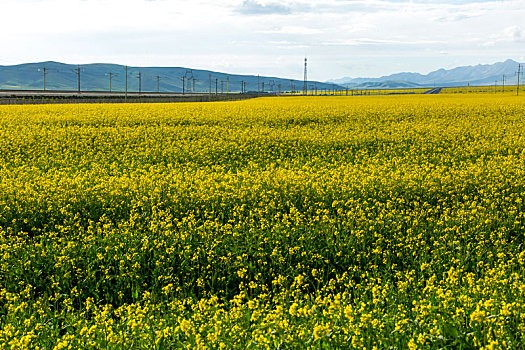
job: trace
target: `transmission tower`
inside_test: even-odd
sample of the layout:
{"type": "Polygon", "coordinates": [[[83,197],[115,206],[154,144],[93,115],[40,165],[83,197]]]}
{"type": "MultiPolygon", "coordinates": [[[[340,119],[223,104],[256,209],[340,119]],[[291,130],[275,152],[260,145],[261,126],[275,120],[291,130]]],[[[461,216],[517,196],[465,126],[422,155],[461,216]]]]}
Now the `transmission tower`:
{"type": "Polygon", "coordinates": [[[522,64],[519,64],[518,67],[518,71],[516,72],[517,76],[517,95],[519,95],[520,79],[520,75],[521,75],[523,71],[522,70],[522,64]]]}
{"type": "Polygon", "coordinates": [[[275,81],[274,80],[270,80],[268,86],[269,84],[270,89],[272,92],[273,94],[274,92],[275,81]]]}
{"type": "Polygon", "coordinates": [[[191,94],[191,92],[195,93],[195,81],[194,77],[193,72],[191,69],[187,69],[184,76],[188,82],[188,90],[191,94]]]}
{"type": "Polygon", "coordinates": [[[307,59],[305,56],[304,63],[304,76],[303,93],[305,95],[307,95],[308,91],[308,87],[307,72],[307,59]]]}

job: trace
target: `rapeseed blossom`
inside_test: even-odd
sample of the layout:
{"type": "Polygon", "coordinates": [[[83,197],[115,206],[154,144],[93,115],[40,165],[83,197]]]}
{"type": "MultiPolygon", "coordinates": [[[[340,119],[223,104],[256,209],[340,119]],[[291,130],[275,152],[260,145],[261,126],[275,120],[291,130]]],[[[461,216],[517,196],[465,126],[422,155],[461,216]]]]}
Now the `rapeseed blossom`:
{"type": "Polygon", "coordinates": [[[525,321],[525,137],[525,99],[507,95],[461,95],[457,93],[431,96],[294,97],[264,98],[238,102],[187,104],[0,106],[0,349],[36,348],[49,349],[310,348],[314,349],[457,348],[511,349],[524,347],[525,321]]]}

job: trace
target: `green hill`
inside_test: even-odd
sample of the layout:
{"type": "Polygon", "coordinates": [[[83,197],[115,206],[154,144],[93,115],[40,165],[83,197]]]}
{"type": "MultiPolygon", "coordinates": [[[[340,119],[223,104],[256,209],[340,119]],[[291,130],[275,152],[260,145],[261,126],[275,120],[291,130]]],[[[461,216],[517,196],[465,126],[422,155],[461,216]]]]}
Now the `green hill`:
{"type": "MultiPolygon", "coordinates": [[[[226,91],[228,85],[230,92],[239,92],[242,88],[242,81],[246,82],[245,92],[262,90],[264,85],[264,92],[276,92],[281,91],[302,90],[303,81],[271,77],[259,77],[252,75],[239,75],[180,67],[128,67],[128,91],[139,91],[139,72],[141,77],[141,92],[156,92],[158,87],[160,92],[182,92],[184,79],[184,88],[186,92],[208,92],[210,88],[210,75],[212,93],[217,88],[218,92],[226,91]]],[[[7,66],[0,66],[0,89],[7,90],[43,90],[44,80],[43,68],[46,67],[46,90],[78,90],[78,76],[75,70],[79,67],[80,71],[81,91],[110,91],[110,72],[112,76],[112,91],[125,91],[125,66],[114,64],[88,64],[78,66],[56,62],[41,62],[7,66]]],[[[320,89],[332,89],[332,83],[309,82],[309,88],[313,90],[315,85],[320,89]]]]}

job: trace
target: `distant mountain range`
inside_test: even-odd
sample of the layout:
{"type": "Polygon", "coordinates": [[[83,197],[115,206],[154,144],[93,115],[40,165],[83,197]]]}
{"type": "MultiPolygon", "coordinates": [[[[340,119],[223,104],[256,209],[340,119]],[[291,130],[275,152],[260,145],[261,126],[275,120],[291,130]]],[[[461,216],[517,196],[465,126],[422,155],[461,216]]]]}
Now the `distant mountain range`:
{"type": "MultiPolygon", "coordinates": [[[[134,92],[140,89],[144,92],[154,92],[158,89],[162,92],[182,92],[184,79],[184,91],[189,92],[209,92],[211,77],[211,92],[220,91],[240,92],[244,81],[246,92],[262,90],[266,92],[291,91],[302,91],[303,85],[302,80],[250,75],[240,75],[181,67],[128,67],[128,91],[134,92]]],[[[75,69],[80,69],[81,91],[109,91],[111,73],[111,90],[116,91],[125,91],[125,66],[114,64],[88,64],[79,66],[50,61],[7,66],[0,66],[0,90],[42,90],[44,85],[44,67],[46,71],[46,89],[51,90],[78,90],[78,75],[75,69]]],[[[487,65],[463,66],[448,70],[440,69],[425,75],[407,72],[394,74],[377,78],[345,78],[324,82],[309,82],[309,88],[313,89],[315,85],[319,91],[325,90],[350,88],[355,89],[380,89],[459,86],[492,85],[496,80],[500,86],[503,74],[507,85],[516,84],[517,78],[515,73],[519,63],[510,59],[503,62],[487,65]]]]}
{"type": "MultiPolygon", "coordinates": [[[[283,78],[249,75],[239,75],[179,67],[128,67],[128,91],[134,92],[139,90],[139,73],[140,75],[140,88],[142,92],[156,92],[158,87],[160,92],[182,92],[184,79],[184,91],[189,92],[209,92],[211,75],[211,91],[226,92],[227,86],[230,92],[239,92],[242,88],[242,82],[246,83],[244,92],[256,92],[260,88],[267,92],[289,91],[293,90],[302,91],[303,81],[283,78]]],[[[111,91],[125,91],[125,66],[114,64],[87,64],[78,66],[56,62],[42,62],[7,66],[0,66],[0,89],[7,90],[42,90],[44,85],[44,67],[46,71],[46,90],[78,90],[78,75],[75,69],[80,69],[81,91],[110,91],[110,73],[111,75],[111,91]]],[[[332,89],[333,83],[309,82],[310,88],[317,84],[317,89],[332,89]]],[[[335,87],[343,89],[340,85],[335,87]]]]}
{"type": "Polygon", "coordinates": [[[448,70],[442,69],[437,70],[425,75],[417,73],[399,73],[377,78],[345,78],[332,80],[330,83],[334,83],[352,88],[396,88],[419,87],[430,87],[435,86],[444,87],[451,86],[484,85],[491,85],[498,81],[498,85],[501,84],[503,75],[505,75],[505,83],[509,85],[516,84],[517,80],[515,73],[518,68],[518,62],[508,59],[508,60],[490,65],[463,66],[448,70]]]}

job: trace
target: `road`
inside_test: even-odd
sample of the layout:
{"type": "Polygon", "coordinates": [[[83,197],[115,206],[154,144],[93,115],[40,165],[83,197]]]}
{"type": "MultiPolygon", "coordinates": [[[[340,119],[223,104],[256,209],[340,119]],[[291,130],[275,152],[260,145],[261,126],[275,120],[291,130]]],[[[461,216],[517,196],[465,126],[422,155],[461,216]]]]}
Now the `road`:
{"type": "Polygon", "coordinates": [[[424,93],[425,94],[439,94],[441,92],[442,88],[434,88],[424,93]]]}

